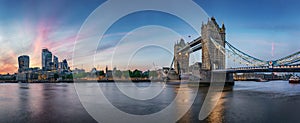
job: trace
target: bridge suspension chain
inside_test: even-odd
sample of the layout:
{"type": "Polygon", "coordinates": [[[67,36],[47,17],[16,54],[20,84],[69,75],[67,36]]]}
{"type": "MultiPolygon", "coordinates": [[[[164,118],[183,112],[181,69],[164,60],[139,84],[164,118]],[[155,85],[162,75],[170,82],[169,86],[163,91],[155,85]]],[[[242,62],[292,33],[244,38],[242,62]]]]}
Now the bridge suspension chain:
{"type": "MultiPolygon", "coordinates": [[[[243,64],[249,66],[249,65],[254,66],[265,66],[267,62],[256,58],[249,55],[239,50],[227,42],[225,42],[229,48],[230,49],[225,48],[217,42],[212,38],[211,39],[212,43],[214,44],[217,49],[221,51],[221,53],[222,53],[227,56],[229,57],[234,56],[236,56],[237,59],[241,59],[239,61],[240,64],[243,64]],[[228,53],[227,55],[225,54],[228,53]]],[[[234,62],[236,62],[236,59],[233,59],[234,62]]]]}
{"type": "Polygon", "coordinates": [[[226,43],[230,50],[231,50],[235,53],[240,54],[241,57],[242,55],[244,59],[248,59],[246,60],[251,62],[249,63],[255,66],[263,66],[267,65],[268,62],[254,57],[243,52],[235,47],[229,43],[230,42],[225,41],[225,45],[226,43]]]}
{"type": "Polygon", "coordinates": [[[289,65],[300,61],[300,51],[298,52],[297,52],[293,54],[283,58],[276,60],[276,63],[279,65],[289,65]]]}

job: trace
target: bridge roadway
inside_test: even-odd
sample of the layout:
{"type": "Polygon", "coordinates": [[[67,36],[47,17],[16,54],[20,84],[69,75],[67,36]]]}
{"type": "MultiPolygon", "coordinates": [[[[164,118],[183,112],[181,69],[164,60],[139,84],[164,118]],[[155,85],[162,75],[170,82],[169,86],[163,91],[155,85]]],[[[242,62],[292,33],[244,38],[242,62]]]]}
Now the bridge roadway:
{"type": "Polygon", "coordinates": [[[177,53],[189,50],[189,53],[191,53],[199,50],[202,49],[202,44],[201,46],[202,38],[200,37],[196,39],[189,43],[184,47],[181,49],[177,51],[177,53]]]}
{"type": "MultiPolygon", "coordinates": [[[[230,68],[226,69],[225,71],[229,73],[245,73],[262,72],[300,72],[300,65],[283,65],[281,66],[277,66],[271,67],[267,66],[257,67],[244,67],[234,68],[230,68]]],[[[220,70],[220,71],[224,71],[224,70],[220,70]]]]}

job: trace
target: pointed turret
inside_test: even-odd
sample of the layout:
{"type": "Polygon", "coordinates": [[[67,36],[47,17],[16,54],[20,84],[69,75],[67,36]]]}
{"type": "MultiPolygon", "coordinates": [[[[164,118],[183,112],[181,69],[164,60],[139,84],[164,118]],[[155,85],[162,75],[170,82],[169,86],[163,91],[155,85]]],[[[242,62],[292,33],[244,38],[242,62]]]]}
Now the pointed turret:
{"type": "Polygon", "coordinates": [[[216,20],[214,16],[212,16],[211,19],[213,21],[215,21],[216,20]]]}
{"type": "Polygon", "coordinates": [[[226,30],[224,22],[222,22],[222,29],[225,31],[226,30]]]}
{"type": "Polygon", "coordinates": [[[213,16],[212,15],[211,20],[216,27],[219,28],[220,28],[216,21],[215,17],[213,16]]]}
{"type": "Polygon", "coordinates": [[[184,39],[181,38],[179,44],[179,45],[183,47],[184,45],[185,47],[185,43],[184,39]]]}
{"type": "Polygon", "coordinates": [[[226,30],[224,22],[222,22],[222,27],[220,29],[220,33],[225,33],[225,29],[226,30]]]}

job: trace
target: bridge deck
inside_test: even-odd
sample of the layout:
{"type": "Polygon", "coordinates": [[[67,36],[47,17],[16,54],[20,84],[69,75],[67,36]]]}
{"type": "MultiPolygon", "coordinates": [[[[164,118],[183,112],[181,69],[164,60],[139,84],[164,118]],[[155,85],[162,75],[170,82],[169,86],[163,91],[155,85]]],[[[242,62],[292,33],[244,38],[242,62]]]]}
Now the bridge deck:
{"type": "Polygon", "coordinates": [[[198,38],[189,43],[187,44],[189,45],[187,45],[181,49],[177,51],[177,53],[185,51],[190,50],[189,52],[194,52],[201,49],[202,47],[202,46],[199,47],[200,44],[201,46],[202,39],[201,37],[198,38]],[[193,48],[192,49],[192,50],[189,49],[193,48]]]}
{"type": "Polygon", "coordinates": [[[234,68],[229,69],[225,70],[228,72],[235,73],[244,73],[261,72],[300,72],[300,65],[291,65],[287,66],[276,66],[272,68],[272,67],[265,66],[261,67],[250,67],[234,68]]]}

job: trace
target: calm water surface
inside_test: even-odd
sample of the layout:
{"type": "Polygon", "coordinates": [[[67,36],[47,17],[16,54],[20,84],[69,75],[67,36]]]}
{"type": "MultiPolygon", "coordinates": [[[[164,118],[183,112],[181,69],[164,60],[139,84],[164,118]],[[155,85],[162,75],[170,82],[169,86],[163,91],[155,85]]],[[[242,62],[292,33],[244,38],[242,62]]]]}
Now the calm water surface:
{"type": "MultiPolygon", "coordinates": [[[[101,83],[100,85],[109,101],[116,107],[125,112],[138,115],[143,115],[158,112],[170,104],[178,93],[182,93],[186,96],[181,97],[178,104],[184,104],[193,101],[189,97],[190,94],[197,93],[197,97],[194,102],[191,109],[177,122],[220,122],[237,123],[244,122],[248,123],[267,122],[300,122],[300,84],[290,84],[286,81],[275,81],[271,82],[262,83],[254,82],[236,82],[235,86],[224,91],[221,98],[211,114],[205,120],[201,121],[198,120],[198,116],[203,102],[208,89],[207,87],[200,87],[199,91],[195,88],[187,87],[179,91],[179,85],[167,85],[163,91],[156,97],[152,99],[144,101],[138,101],[123,95],[113,83],[101,83]]],[[[29,84],[29,89],[22,89],[19,84],[2,83],[4,84],[0,84],[0,123],[23,123],[27,122],[38,123],[55,123],[59,122],[70,123],[94,123],[96,122],[87,112],[80,103],[73,84],[29,84]]],[[[135,85],[142,88],[148,86],[148,83],[139,83],[135,85]]],[[[128,89],[135,88],[125,83],[120,86],[126,86],[128,89]]]]}

